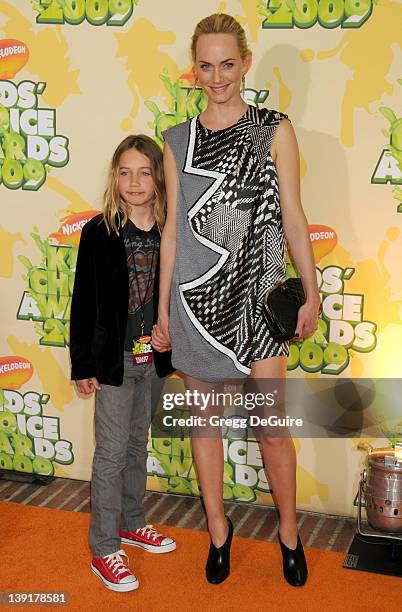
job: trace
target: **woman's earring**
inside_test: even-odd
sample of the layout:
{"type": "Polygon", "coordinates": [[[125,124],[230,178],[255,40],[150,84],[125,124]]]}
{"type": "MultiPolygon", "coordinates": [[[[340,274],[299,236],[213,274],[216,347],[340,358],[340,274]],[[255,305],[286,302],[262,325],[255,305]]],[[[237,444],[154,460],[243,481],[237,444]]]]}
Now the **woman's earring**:
{"type": "Polygon", "coordinates": [[[242,80],[241,93],[244,98],[245,90],[245,76],[243,73],[242,78],[242,80]]]}
{"type": "Polygon", "coordinates": [[[198,82],[198,81],[197,77],[194,82],[193,86],[190,91],[190,96],[193,96],[196,90],[198,82]]]}

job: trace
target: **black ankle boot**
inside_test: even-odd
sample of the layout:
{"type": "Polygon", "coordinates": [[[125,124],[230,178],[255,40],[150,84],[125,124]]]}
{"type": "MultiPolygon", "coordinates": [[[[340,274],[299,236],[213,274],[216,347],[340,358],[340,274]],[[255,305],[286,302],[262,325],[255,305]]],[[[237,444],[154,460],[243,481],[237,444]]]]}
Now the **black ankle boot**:
{"type": "Polygon", "coordinates": [[[278,536],[283,558],[283,574],[288,583],[294,586],[303,586],[307,579],[308,573],[306,561],[302,544],[299,535],[297,538],[297,545],[295,549],[289,549],[281,540],[278,531],[278,536]]]}
{"type": "Polygon", "coordinates": [[[233,533],[233,525],[229,517],[225,516],[228,522],[228,535],[224,544],[218,548],[213,544],[212,539],[210,544],[209,553],[206,565],[206,576],[209,583],[218,584],[224,581],[229,576],[230,570],[230,551],[233,533]]]}

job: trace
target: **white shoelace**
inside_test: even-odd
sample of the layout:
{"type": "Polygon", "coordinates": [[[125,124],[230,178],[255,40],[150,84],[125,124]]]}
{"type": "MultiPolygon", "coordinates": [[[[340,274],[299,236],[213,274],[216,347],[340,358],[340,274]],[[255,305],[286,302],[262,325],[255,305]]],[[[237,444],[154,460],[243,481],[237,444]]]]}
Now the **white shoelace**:
{"type": "Polygon", "coordinates": [[[153,529],[153,525],[146,525],[145,527],[137,529],[137,533],[141,533],[141,535],[151,538],[151,536],[155,542],[158,537],[159,537],[163,535],[163,534],[158,533],[154,527],[153,529]]]}
{"type": "Polygon", "coordinates": [[[106,564],[111,568],[112,573],[118,576],[122,573],[128,570],[127,566],[129,562],[128,556],[123,549],[118,551],[118,552],[110,554],[105,556],[105,560],[106,564]],[[124,561],[121,555],[127,558],[127,562],[124,561]]]}

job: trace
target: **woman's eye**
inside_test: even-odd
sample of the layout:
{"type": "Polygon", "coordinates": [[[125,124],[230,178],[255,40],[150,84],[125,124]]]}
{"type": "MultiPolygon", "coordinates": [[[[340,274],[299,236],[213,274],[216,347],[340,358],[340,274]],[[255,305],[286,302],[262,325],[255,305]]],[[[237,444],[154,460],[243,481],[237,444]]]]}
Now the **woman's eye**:
{"type": "Polygon", "coordinates": [[[203,64],[202,66],[201,64],[201,69],[203,70],[207,70],[209,68],[209,64],[203,64]]]}
{"type": "Polygon", "coordinates": [[[149,172],[143,172],[142,174],[145,176],[151,176],[151,173],[149,172]]]}
{"type": "Polygon", "coordinates": [[[225,64],[225,67],[227,68],[231,68],[235,65],[233,63],[229,62],[225,64]]]}

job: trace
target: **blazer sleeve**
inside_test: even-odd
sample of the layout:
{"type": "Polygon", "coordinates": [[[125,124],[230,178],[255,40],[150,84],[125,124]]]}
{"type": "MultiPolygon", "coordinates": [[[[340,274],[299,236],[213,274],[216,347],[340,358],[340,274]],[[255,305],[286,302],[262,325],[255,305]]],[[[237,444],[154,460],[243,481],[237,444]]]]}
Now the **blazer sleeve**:
{"type": "Polygon", "coordinates": [[[96,303],[95,268],[95,258],[92,240],[87,223],[82,230],[77,259],[74,285],[71,306],[70,327],[71,380],[81,380],[96,376],[96,370],[92,352],[92,343],[97,307],[96,303]]]}

